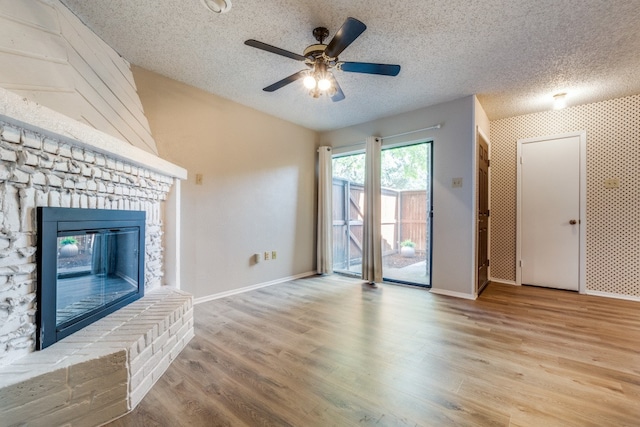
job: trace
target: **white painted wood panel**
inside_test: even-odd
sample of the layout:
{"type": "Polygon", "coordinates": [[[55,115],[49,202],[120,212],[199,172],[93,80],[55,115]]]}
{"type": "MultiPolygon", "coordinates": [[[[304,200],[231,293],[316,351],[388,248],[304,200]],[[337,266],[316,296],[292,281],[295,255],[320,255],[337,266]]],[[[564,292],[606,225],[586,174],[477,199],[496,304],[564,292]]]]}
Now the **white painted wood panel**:
{"type": "Polygon", "coordinates": [[[154,148],[156,143],[146,140],[145,135],[149,133],[131,113],[131,112],[122,101],[122,99],[117,97],[99,76],[92,72],[90,65],[73,50],[69,54],[69,63],[77,72],[75,87],[91,105],[101,113],[101,114],[111,125],[120,130],[127,127],[131,130],[127,134],[127,140],[135,146],[148,150],[154,148]]]}
{"type": "Polygon", "coordinates": [[[146,151],[157,154],[158,152],[139,98],[129,64],[90,30],[58,0],[0,0],[0,64],[0,86],[18,93],[27,98],[125,141],[146,151]]]}
{"type": "Polygon", "coordinates": [[[45,32],[38,28],[15,21],[0,15],[0,50],[4,52],[61,62],[67,61],[67,45],[64,39],[58,34],[45,32]]]}
{"type": "Polygon", "coordinates": [[[8,53],[0,51],[0,85],[8,89],[28,88],[33,87],[56,89],[67,91],[74,88],[75,73],[72,67],[67,63],[59,63],[12,53],[8,53]]]}
{"type": "MultiPolygon", "coordinates": [[[[35,88],[31,90],[13,90],[12,92],[36,102],[41,105],[45,105],[52,109],[57,111],[66,110],[65,116],[73,116],[75,120],[107,133],[120,139],[126,142],[126,139],[113,124],[110,123],[97,109],[85,108],[86,102],[81,93],[76,90],[72,90],[64,92],[60,91],[40,91],[35,88]]],[[[145,151],[149,151],[147,147],[145,151]]]]}
{"type": "Polygon", "coordinates": [[[82,113],[82,109],[80,107],[83,102],[80,95],[74,90],[64,91],[55,91],[39,90],[35,88],[28,89],[15,89],[11,91],[17,94],[24,98],[27,98],[41,105],[45,105],[54,110],[59,111],[66,108],[72,114],[75,116],[80,117],[82,113]]]}
{"type": "MultiPolygon", "coordinates": [[[[136,132],[132,130],[128,123],[118,115],[109,102],[99,95],[91,84],[80,77],[76,82],[76,90],[83,98],[85,103],[92,108],[83,110],[83,116],[88,118],[92,117],[96,118],[101,117],[102,126],[108,126],[111,130],[104,130],[108,133],[119,138],[125,138],[128,142],[137,147],[142,148],[148,151],[150,147],[142,140],[136,132]],[[124,137],[122,130],[128,127],[126,137],[124,137]],[[118,134],[114,134],[114,129],[118,134]]],[[[96,120],[90,120],[91,124],[95,126],[96,120]]]]}
{"type": "Polygon", "coordinates": [[[139,121],[144,118],[141,104],[136,92],[135,85],[131,83],[133,79],[128,62],[119,56],[99,38],[87,36],[88,29],[67,9],[60,9],[60,23],[62,31],[69,43],[73,45],[75,51],[92,68],[95,73],[118,98],[126,100],[125,105],[139,121]],[[131,79],[126,78],[127,73],[131,79]],[[108,54],[112,53],[115,57],[108,54]]]}
{"type": "Polygon", "coordinates": [[[51,5],[41,1],[29,0],[0,0],[0,15],[12,18],[13,19],[39,28],[42,30],[55,33],[60,33],[56,9],[51,5]]]}

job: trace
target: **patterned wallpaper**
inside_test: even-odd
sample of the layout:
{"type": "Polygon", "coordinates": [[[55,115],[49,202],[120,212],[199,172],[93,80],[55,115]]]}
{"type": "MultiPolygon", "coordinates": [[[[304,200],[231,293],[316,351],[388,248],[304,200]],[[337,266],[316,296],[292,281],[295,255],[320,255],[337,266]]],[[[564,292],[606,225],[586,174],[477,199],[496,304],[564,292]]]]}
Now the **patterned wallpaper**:
{"type": "Polygon", "coordinates": [[[640,94],[622,98],[568,108],[558,111],[550,111],[492,121],[490,128],[491,154],[491,277],[497,280],[516,281],[516,209],[517,187],[516,147],[518,139],[587,130],[587,215],[586,270],[587,290],[636,297],[640,297],[640,94]],[[619,188],[606,189],[603,182],[608,178],[619,178],[619,188]]]}

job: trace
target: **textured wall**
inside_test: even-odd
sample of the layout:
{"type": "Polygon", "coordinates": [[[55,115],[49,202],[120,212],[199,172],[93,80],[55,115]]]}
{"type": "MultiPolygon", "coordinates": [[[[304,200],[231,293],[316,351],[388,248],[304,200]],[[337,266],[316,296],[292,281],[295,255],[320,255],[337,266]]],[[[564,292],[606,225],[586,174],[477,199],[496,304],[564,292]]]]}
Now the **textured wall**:
{"type": "Polygon", "coordinates": [[[516,277],[516,200],[517,196],[516,179],[516,145],[518,139],[585,130],[587,134],[587,241],[586,268],[587,290],[630,296],[640,297],[640,95],[573,107],[558,111],[551,111],[491,121],[491,274],[493,278],[514,281],[516,277]],[[605,189],[603,181],[608,178],[620,178],[620,187],[616,189],[605,189]]]}
{"type": "Polygon", "coordinates": [[[33,350],[35,334],[36,282],[35,272],[36,268],[36,206],[141,210],[147,213],[145,282],[146,288],[154,288],[162,285],[163,263],[162,248],[162,203],[170,189],[172,179],[137,166],[131,165],[82,148],[73,146],[0,121],[0,354],[0,365],[5,364],[33,350]]]}
{"type": "Polygon", "coordinates": [[[58,0],[12,0],[0,2],[0,86],[79,121],[152,153],[158,153],[140,102],[128,63],[90,30],[58,0]]]}

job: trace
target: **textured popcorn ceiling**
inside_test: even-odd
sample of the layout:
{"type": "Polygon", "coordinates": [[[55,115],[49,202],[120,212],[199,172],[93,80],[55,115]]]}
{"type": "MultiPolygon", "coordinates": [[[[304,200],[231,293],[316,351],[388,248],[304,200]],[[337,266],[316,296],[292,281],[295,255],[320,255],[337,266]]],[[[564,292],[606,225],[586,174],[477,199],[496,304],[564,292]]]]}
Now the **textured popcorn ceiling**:
{"type": "Polygon", "coordinates": [[[640,0],[406,0],[397,2],[365,0],[233,0],[233,7],[227,14],[217,15],[205,9],[199,0],[61,0],[87,25],[131,63],[298,124],[317,130],[335,129],[436,104],[476,93],[491,120],[550,109],[553,93],[567,92],[569,106],[640,93],[640,0]],[[301,82],[295,82],[273,93],[263,92],[262,88],[305,68],[299,62],[246,46],[242,42],[252,38],[301,54],[305,47],[316,42],[310,32],[317,26],[328,26],[332,37],[349,15],[367,24],[367,30],[339,56],[341,60],[400,64],[402,68],[399,77],[391,77],[335,72],[347,99],[334,104],[327,98],[313,99],[304,92],[301,82]]]}

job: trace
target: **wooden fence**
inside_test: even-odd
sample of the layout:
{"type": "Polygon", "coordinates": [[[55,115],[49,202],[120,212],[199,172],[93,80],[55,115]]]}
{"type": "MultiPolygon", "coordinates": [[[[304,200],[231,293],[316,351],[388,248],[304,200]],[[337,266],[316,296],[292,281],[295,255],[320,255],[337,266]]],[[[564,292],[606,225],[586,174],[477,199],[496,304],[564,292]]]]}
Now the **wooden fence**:
{"type": "MultiPolygon", "coordinates": [[[[389,255],[399,252],[401,241],[410,240],[415,243],[416,252],[427,252],[429,239],[427,222],[428,214],[427,195],[426,191],[397,191],[383,188],[381,202],[382,240],[383,255],[389,255]]],[[[362,263],[362,253],[364,189],[363,185],[340,179],[333,179],[333,238],[334,270],[348,270],[350,266],[362,263]]]]}

